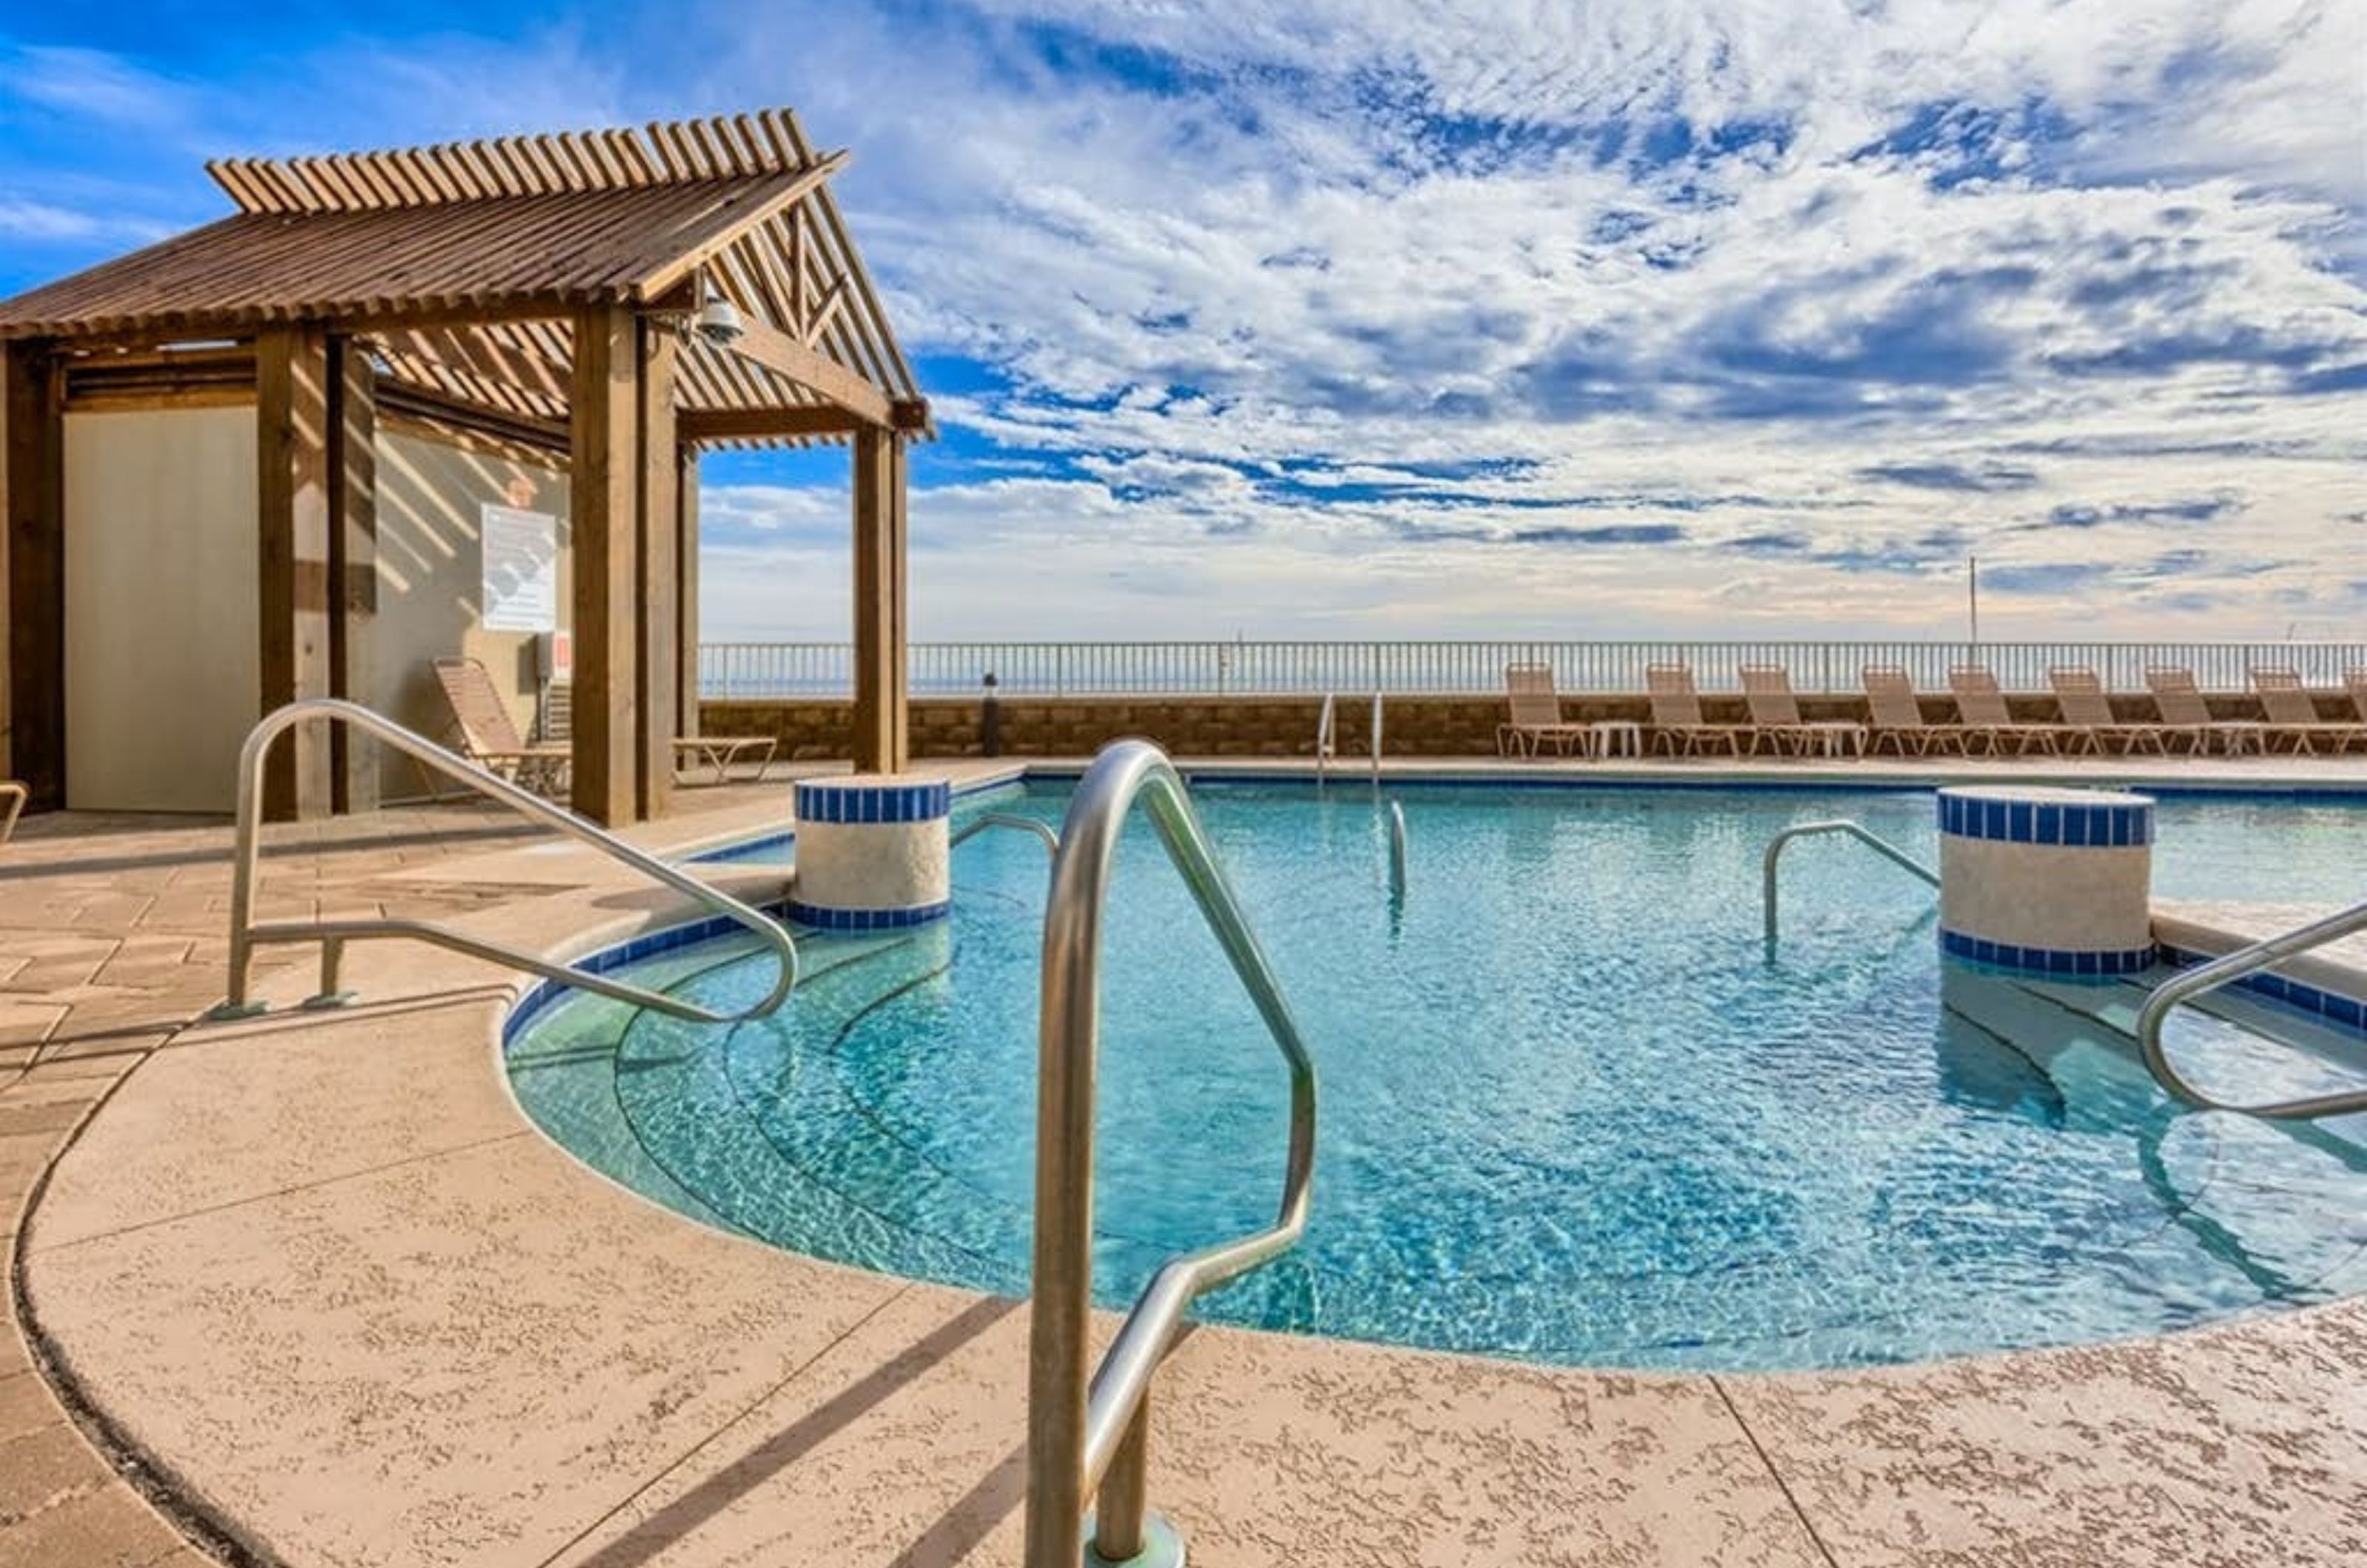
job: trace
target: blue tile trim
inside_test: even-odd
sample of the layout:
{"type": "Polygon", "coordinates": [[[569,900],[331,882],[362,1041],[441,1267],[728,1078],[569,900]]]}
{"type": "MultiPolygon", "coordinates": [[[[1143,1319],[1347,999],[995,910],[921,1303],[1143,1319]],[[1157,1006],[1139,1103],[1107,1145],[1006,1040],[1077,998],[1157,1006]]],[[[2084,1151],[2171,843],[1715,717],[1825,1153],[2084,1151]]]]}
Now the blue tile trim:
{"type": "Polygon", "coordinates": [[[796,834],[791,830],[740,840],[699,852],[689,857],[692,863],[740,863],[769,857],[773,852],[794,846],[796,834]]]}
{"type": "Polygon", "coordinates": [[[1942,929],[1939,940],[1942,953],[1956,959],[2007,968],[2073,977],[2099,977],[2140,973],[2157,962],[2157,950],[2152,945],[2132,950],[2067,950],[2017,946],[1942,929]]]}
{"type": "Polygon", "coordinates": [[[942,900],[927,905],[900,908],[869,909],[833,908],[805,904],[792,899],[787,908],[790,919],[817,930],[839,932],[866,932],[908,929],[943,919],[948,911],[950,902],[942,900]]]}
{"type": "Polygon", "coordinates": [[[796,815],[800,823],[886,824],[929,821],[950,815],[952,792],[948,783],[938,781],[907,785],[845,785],[823,782],[797,784],[794,795],[796,815]]]}
{"type": "MultiPolygon", "coordinates": [[[[2267,970],[2241,977],[2227,987],[2253,998],[2278,1004],[2333,1028],[2367,1036],[2367,1000],[2324,989],[2267,970]]],[[[2162,951],[2165,960],[2180,967],[2190,967],[2209,961],[2209,955],[2166,946],[2162,951]]]]}
{"type": "Polygon", "coordinates": [[[1936,796],[1939,831],[1957,838],[2064,847],[2143,847],[2154,840],[2154,807],[2150,800],[2139,805],[2090,805],[2075,802],[2042,802],[1976,797],[1943,792],[1936,796]]]}
{"type": "MultiPolygon", "coordinates": [[[[656,954],[677,950],[743,929],[732,918],[719,915],[647,933],[570,960],[572,966],[595,974],[606,974],[656,954]]],[[[532,1017],[574,988],[562,982],[539,976],[520,997],[502,1023],[501,1041],[505,1050],[532,1017]]],[[[772,900],[758,905],[760,911],[778,919],[789,915],[788,900],[772,900]]]]}

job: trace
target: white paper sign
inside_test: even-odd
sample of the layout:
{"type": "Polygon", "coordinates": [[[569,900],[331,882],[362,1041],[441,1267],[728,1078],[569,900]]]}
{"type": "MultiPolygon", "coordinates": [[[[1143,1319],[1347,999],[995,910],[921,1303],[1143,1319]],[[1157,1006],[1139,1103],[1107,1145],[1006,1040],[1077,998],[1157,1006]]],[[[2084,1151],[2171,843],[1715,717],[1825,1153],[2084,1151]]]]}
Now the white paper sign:
{"type": "Polygon", "coordinates": [[[555,631],[557,625],[559,539],[557,519],[552,514],[487,503],[481,508],[483,571],[482,626],[487,630],[527,632],[555,631]]]}

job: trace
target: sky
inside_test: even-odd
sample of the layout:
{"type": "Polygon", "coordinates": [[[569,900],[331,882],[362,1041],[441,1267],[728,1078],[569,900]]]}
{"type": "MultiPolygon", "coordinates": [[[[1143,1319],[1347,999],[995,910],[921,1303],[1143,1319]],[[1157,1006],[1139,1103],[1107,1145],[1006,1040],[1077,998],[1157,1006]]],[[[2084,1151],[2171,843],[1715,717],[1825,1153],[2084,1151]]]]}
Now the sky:
{"type": "MultiPolygon", "coordinates": [[[[793,106],[818,143],[854,152],[834,187],[936,412],[942,437],[914,454],[912,627],[916,638],[1960,636],[1976,555],[1986,637],[2367,637],[2367,0],[895,0],[230,6],[128,1],[92,8],[0,0],[0,292],[13,292],[223,213],[205,157],[321,152],[793,106]]],[[[844,637],[850,619],[844,456],[710,457],[705,469],[703,627],[709,638],[844,637]]]]}

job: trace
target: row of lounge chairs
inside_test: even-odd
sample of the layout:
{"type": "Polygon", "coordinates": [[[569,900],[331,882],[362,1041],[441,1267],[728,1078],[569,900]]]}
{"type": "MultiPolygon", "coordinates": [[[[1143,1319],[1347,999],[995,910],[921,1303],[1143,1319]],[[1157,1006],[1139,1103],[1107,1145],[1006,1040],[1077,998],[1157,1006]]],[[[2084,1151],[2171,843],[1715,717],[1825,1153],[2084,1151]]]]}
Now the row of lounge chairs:
{"type": "MultiPolygon", "coordinates": [[[[2306,756],[2367,746],[2367,669],[2349,671],[2345,694],[2352,718],[2323,719],[2312,694],[2293,670],[2255,669],[2249,675],[2262,716],[2259,719],[2217,719],[2189,670],[2157,667],[2146,673],[2157,716],[2139,720],[2117,715],[2099,676],[2088,668],[2058,668],[2048,673],[2059,717],[2048,722],[2016,718],[1993,673],[1975,664],[1957,667],[1949,673],[1955,719],[1930,722],[1908,671],[1894,666],[1867,666],[1863,672],[1870,720],[1804,720],[1785,668],[1759,663],[1740,667],[1748,722],[1709,723],[1689,667],[1670,663],[1647,670],[1654,746],[1670,756],[1893,752],[1898,755],[2079,755],[2287,751],[2306,756]]],[[[1549,744],[1561,755],[1588,743],[1600,727],[1563,720],[1549,665],[1522,664],[1507,667],[1508,722],[1499,728],[1499,750],[1534,756],[1549,744]]]]}

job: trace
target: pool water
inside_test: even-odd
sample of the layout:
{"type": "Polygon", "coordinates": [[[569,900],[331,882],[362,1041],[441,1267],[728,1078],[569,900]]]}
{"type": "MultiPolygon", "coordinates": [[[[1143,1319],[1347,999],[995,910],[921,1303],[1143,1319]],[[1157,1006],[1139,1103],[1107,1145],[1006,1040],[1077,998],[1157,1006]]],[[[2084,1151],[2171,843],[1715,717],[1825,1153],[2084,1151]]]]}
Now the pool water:
{"type": "MultiPolygon", "coordinates": [[[[1322,1092],[1315,1202],[1304,1244],[1283,1260],[1201,1302],[1198,1316],[1251,1325],[1567,1363],[1660,1368],[1827,1367],[2140,1335],[2367,1287],[2367,1142],[2355,1126],[2296,1129],[2174,1111],[2135,1062],[2124,1032],[2143,991],[2127,982],[2023,984],[1939,958],[1931,889],[1839,840],[1802,841],[1784,859],[1784,942],[1772,961],[1761,945],[1760,852],[1787,823],[1844,815],[1934,861],[1931,796],[1920,792],[1408,788],[1409,895],[1387,897],[1385,829],[1366,788],[1201,784],[1195,797],[1318,1060],[1322,1092]]],[[[539,1012],[510,1045],[512,1077],[528,1111],[589,1162],[681,1212],[801,1251],[900,1274],[1019,1294],[1026,1290],[1044,847],[1030,836],[991,832],[956,850],[954,915],[913,934],[804,939],[810,978],[776,1017],[728,1028],[697,1026],[578,996],[539,1012]]],[[[1096,1225],[1096,1296],[1122,1307],[1165,1257],[1269,1224],[1280,1187],[1287,1097],[1283,1064],[1144,822],[1123,843],[1105,935],[1096,1225]]],[[[2367,863],[2367,808],[2288,800],[2169,798],[2157,812],[2158,897],[2351,902],[2367,863]]],[[[2326,1069],[2224,1021],[2183,1015],[2179,1050],[2249,1095],[2325,1077],[2326,1069]]],[[[767,987],[767,962],[728,942],[656,959],[646,972],[713,1007],[744,1005],[767,987]]],[[[1059,822],[1067,788],[1033,783],[981,804],[1059,822]]],[[[2295,1026],[2294,1035],[2339,1061],[2357,1044],[2295,1026]]]]}

